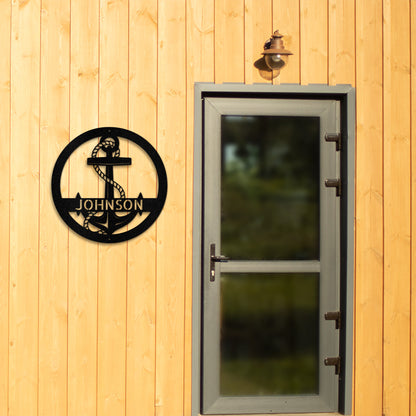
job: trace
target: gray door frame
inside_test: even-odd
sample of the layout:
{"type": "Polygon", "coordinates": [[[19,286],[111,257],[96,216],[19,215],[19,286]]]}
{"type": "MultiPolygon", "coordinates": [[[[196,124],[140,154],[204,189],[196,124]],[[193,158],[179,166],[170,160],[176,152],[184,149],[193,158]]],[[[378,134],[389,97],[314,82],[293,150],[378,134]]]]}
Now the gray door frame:
{"type": "MultiPolygon", "coordinates": [[[[343,179],[343,194],[341,202],[344,217],[342,224],[341,271],[340,282],[341,296],[335,300],[334,308],[340,305],[335,304],[340,301],[343,312],[343,324],[341,337],[342,375],[340,382],[340,399],[330,399],[329,409],[318,400],[319,404],[314,404],[309,399],[303,405],[296,397],[285,398],[285,402],[295,400],[287,408],[286,412],[327,411],[339,410],[347,414],[351,412],[352,358],[353,261],[354,169],[354,90],[349,86],[314,86],[282,85],[278,86],[264,85],[253,86],[233,84],[195,84],[195,133],[194,156],[194,235],[193,258],[193,367],[192,371],[193,381],[192,407],[194,416],[200,412],[201,404],[200,392],[202,383],[209,383],[201,374],[202,355],[201,350],[202,328],[201,323],[202,307],[204,300],[201,296],[203,287],[209,279],[203,278],[204,272],[201,265],[207,261],[202,258],[207,255],[209,243],[213,238],[210,232],[220,229],[214,217],[209,219],[209,226],[205,230],[202,215],[204,200],[204,186],[205,182],[202,167],[216,162],[212,160],[203,160],[210,152],[204,153],[203,144],[203,126],[214,126],[213,135],[218,127],[218,114],[227,113],[229,104],[244,112],[244,98],[261,98],[255,106],[259,114],[267,114],[267,99],[293,101],[287,108],[288,114],[293,115],[296,105],[296,100],[302,100],[302,104],[312,114],[322,115],[326,111],[324,101],[332,100],[341,112],[341,124],[344,152],[341,157],[342,161],[343,179]],[[321,101],[321,109],[318,104],[316,100],[321,101]],[[204,254],[200,249],[204,245],[204,254]],[[205,121],[205,116],[212,119],[205,121]],[[261,102],[265,103],[263,108],[261,102]]],[[[213,400],[217,394],[215,386],[213,393],[206,400],[205,407],[207,412],[216,413],[255,412],[258,404],[252,405],[252,399],[244,398],[220,400],[213,400]]],[[[237,262],[231,262],[222,267],[224,271],[249,271],[250,267],[256,268],[260,265],[237,262]]],[[[336,397],[330,390],[334,388],[338,391],[337,381],[333,381],[322,387],[326,396],[336,397]]],[[[284,261],[278,265],[267,262],[261,266],[272,271],[279,267],[285,267],[284,261]]],[[[276,411],[276,407],[272,404],[276,398],[270,398],[270,402],[266,401],[266,406],[271,405],[269,410],[276,411]]],[[[322,353],[331,353],[322,346],[322,353]]],[[[320,296],[329,299],[324,292],[320,296]]],[[[286,411],[280,405],[278,411],[286,411]]],[[[328,145],[320,147],[328,150],[328,145]]],[[[340,126],[329,126],[335,129],[340,126]]],[[[294,265],[285,264],[289,268],[294,265]]],[[[333,372],[332,367],[326,369],[333,372]]]]}

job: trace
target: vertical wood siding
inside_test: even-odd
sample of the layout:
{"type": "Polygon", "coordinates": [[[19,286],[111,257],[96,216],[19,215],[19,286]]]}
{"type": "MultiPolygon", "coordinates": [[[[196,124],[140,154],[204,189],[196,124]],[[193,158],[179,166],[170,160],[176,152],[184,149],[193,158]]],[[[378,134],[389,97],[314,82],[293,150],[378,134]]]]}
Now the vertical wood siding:
{"type": "Polygon", "coordinates": [[[41,13],[40,0],[24,3],[12,2],[11,21],[11,77],[10,152],[9,156],[10,164],[10,225],[9,314],[9,349],[8,353],[9,383],[9,414],[34,415],[38,413],[39,395],[39,270],[39,255],[40,239],[40,106],[41,97],[40,80],[41,58],[40,51],[41,35],[41,13]]]}
{"type": "MultiPolygon", "coordinates": [[[[194,82],[351,84],[356,87],[357,103],[355,262],[354,416],[416,416],[416,255],[414,235],[416,231],[416,150],[415,141],[416,93],[416,3],[405,0],[0,0],[0,104],[0,416],[149,416],[190,416],[191,392],[192,219],[194,82]],[[108,125],[130,128],[155,145],[165,164],[169,181],[166,205],[157,222],[142,235],[130,241],[109,246],[90,242],[71,232],[55,212],[50,193],[51,172],[57,156],[68,142],[88,129],[108,125]],[[294,54],[278,78],[272,80],[254,68],[264,43],[276,28],[284,35],[285,44],[294,54]]],[[[63,195],[95,194],[100,184],[86,181],[70,167],[63,177],[63,195]]],[[[156,189],[152,172],[144,170],[140,179],[123,170],[119,173],[131,189],[145,183],[144,192],[156,189]]]]}
{"type": "Polygon", "coordinates": [[[383,198],[383,55],[383,36],[382,3],[378,0],[356,2],[356,123],[356,210],[355,239],[356,243],[355,316],[355,409],[357,415],[372,414],[380,416],[383,412],[383,275],[384,255],[383,208],[385,202],[383,198]]]}
{"type": "MultiPolygon", "coordinates": [[[[41,50],[40,75],[40,115],[39,194],[40,198],[39,211],[39,311],[38,334],[39,340],[38,363],[39,372],[38,387],[38,414],[59,414],[62,404],[67,405],[67,372],[68,340],[67,336],[68,294],[68,231],[61,227],[57,228],[50,226],[50,218],[55,215],[48,187],[50,180],[50,172],[59,153],[59,147],[67,145],[69,130],[69,62],[70,10],[68,2],[49,0],[42,3],[40,45],[41,50]],[[60,51],[58,56],[56,50],[60,51]]],[[[68,195],[68,177],[63,177],[63,194],[68,195]]]]}
{"type": "Polygon", "coordinates": [[[0,249],[0,360],[0,416],[6,416],[8,411],[9,393],[9,376],[8,372],[9,360],[9,277],[10,264],[9,262],[10,254],[10,138],[10,59],[11,37],[11,8],[9,2],[2,1],[0,5],[0,44],[4,52],[4,56],[0,63],[0,98],[2,105],[2,111],[0,111],[0,136],[2,137],[0,149],[0,232],[3,242],[0,249]]]}
{"type": "MultiPolygon", "coordinates": [[[[126,416],[155,414],[155,333],[156,305],[155,301],[156,285],[156,227],[152,227],[139,238],[128,241],[127,295],[126,362],[126,416]]],[[[145,137],[153,146],[157,148],[157,73],[155,69],[157,65],[157,0],[130,0],[129,13],[129,128],[145,137]]],[[[153,193],[156,186],[151,172],[144,171],[141,178],[129,174],[128,185],[134,189],[144,185],[143,194],[153,193]]]]}
{"type": "MultiPolygon", "coordinates": [[[[69,232],[68,253],[68,314],[67,318],[68,346],[68,407],[67,416],[85,415],[92,416],[97,414],[97,374],[98,346],[97,342],[98,318],[97,312],[98,264],[98,245],[80,240],[76,234],[69,232]]],[[[82,0],[71,0],[70,41],[70,135],[68,141],[85,131],[98,126],[99,58],[99,0],[91,0],[87,2],[82,0]]],[[[98,188],[98,180],[96,184],[84,181],[82,176],[77,174],[76,169],[69,169],[69,196],[78,192],[82,195],[94,194],[98,188]]],[[[74,165],[81,161],[74,158],[74,165]]]]}
{"type": "Polygon", "coordinates": [[[383,155],[384,213],[384,322],[383,367],[384,371],[383,386],[383,407],[385,414],[409,414],[410,366],[410,292],[411,284],[410,275],[411,265],[410,234],[411,214],[411,196],[410,101],[410,2],[393,0],[384,2],[383,7],[384,24],[383,29],[383,82],[384,150],[383,155]]]}

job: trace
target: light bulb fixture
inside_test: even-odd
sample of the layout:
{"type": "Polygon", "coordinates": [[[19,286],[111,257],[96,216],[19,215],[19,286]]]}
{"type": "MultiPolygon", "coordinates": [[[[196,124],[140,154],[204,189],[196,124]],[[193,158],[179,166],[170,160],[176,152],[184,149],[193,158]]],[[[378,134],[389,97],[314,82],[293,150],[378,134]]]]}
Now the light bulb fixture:
{"type": "Polygon", "coordinates": [[[273,71],[276,70],[280,70],[286,64],[288,60],[288,56],[293,54],[289,50],[285,49],[282,38],[284,37],[282,36],[277,29],[273,34],[271,38],[264,44],[264,49],[263,53],[265,62],[268,68],[269,68],[273,71]]]}

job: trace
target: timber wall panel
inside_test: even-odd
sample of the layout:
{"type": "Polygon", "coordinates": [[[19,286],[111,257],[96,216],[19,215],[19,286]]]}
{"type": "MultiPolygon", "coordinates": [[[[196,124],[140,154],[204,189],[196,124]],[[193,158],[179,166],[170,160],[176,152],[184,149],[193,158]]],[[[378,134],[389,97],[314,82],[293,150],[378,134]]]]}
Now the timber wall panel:
{"type": "Polygon", "coordinates": [[[326,84],[328,80],[328,4],[326,0],[300,0],[300,62],[301,84],[319,83],[326,84]]]}
{"type": "Polygon", "coordinates": [[[272,9],[273,7],[273,31],[279,29],[280,33],[284,35],[284,46],[294,54],[290,58],[290,71],[285,71],[285,68],[281,71],[279,76],[273,80],[273,84],[284,83],[300,83],[300,4],[300,0],[273,0],[272,9]]]}
{"type": "Polygon", "coordinates": [[[234,82],[244,82],[244,78],[245,62],[244,58],[245,52],[244,42],[245,38],[244,33],[244,28],[245,5],[244,0],[215,0],[215,24],[214,28],[215,38],[215,63],[215,83],[234,82]]]}
{"type": "MultiPolygon", "coordinates": [[[[92,416],[97,414],[97,304],[98,264],[98,245],[84,239],[80,240],[75,232],[69,231],[68,291],[68,416],[92,416]]],[[[99,22],[99,1],[71,0],[71,23],[70,112],[70,140],[83,132],[98,126],[99,22]]],[[[88,181],[74,169],[69,168],[69,195],[73,197],[78,191],[81,196],[96,195],[98,191],[98,182],[88,181]]],[[[90,154],[80,152],[70,158],[74,166],[80,166],[90,154]]]]}
{"type": "MultiPolygon", "coordinates": [[[[98,269],[98,340],[97,363],[97,414],[102,415],[125,415],[126,346],[126,306],[127,298],[126,294],[127,278],[127,242],[115,244],[99,244],[98,269]]],[[[110,0],[100,0],[99,67],[99,127],[111,126],[128,127],[128,17],[128,0],[123,0],[115,2],[110,0]]],[[[119,167],[115,169],[118,183],[127,184],[127,167],[119,167]]],[[[120,155],[126,155],[128,150],[126,143],[120,142],[120,155]]],[[[104,186],[101,181],[100,186],[104,186]]]]}
{"type": "Polygon", "coordinates": [[[416,318],[415,320],[416,312],[416,242],[413,237],[416,235],[416,221],[414,217],[414,212],[416,208],[416,147],[415,143],[416,137],[416,92],[414,88],[416,84],[416,7],[411,6],[410,36],[411,44],[411,78],[410,82],[411,86],[410,90],[411,94],[411,144],[410,142],[412,175],[411,180],[411,210],[411,263],[411,328],[410,363],[411,361],[410,372],[410,413],[412,416],[416,415],[416,318]]]}
{"type": "Polygon", "coordinates": [[[39,329],[38,322],[39,234],[39,156],[40,58],[40,0],[25,3],[13,2],[11,20],[12,30],[11,47],[11,127],[10,164],[10,248],[9,347],[9,414],[35,416],[38,411],[38,355],[39,329]]]}
{"type": "Polygon", "coordinates": [[[244,48],[245,54],[244,58],[245,62],[245,83],[248,84],[264,82],[271,82],[270,78],[264,78],[264,71],[260,71],[252,64],[261,58],[262,46],[270,37],[273,32],[272,21],[272,2],[269,0],[246,0],[244,14],[244,48]]]}
{"type": "Polygon", "coordinates": [[[0,62],[0,100],[2,104],[2,110],[0,113],[0,135],[1,139],[0,152],[0,233],[2,240],[0,247],[0,416],[7,416],[8,410],[8,392],[9,388],[8,384],[9,348],[9,324],[8,319],[9,313],[9,292],[10,238],[9,230],[10,224],[10,134],[10,56],[11,32],[11,4],[5,0],[0,3],[0,47],[3,52],[3,56],[0,62]]]}
{"type": "Polygon", "coordinates": [[[356,58],[355,51],[355,5],[354,1],[346,0],[329,0],[328,5],[328,82],[330,85],[343,84],[350,84],[355,87],[355,62],[356,58]]]}
{"type": "Polygon", "coordinates": [[[384,263],[383,240],[383,84],[382,4],[379,0],[356,2],[356,134],[356,219],[355,230],[356,234],[355,303],[355,415],[360,416],[369,414],[382,415],[383,391],[383,268],[384,263]]]}
{"type": "MultiPolygon", "coordinates": [[[[415,86],[415,2],[404,0],[0,0],[0,42],[3,54],[0,64],[0,233],[0,416],[191,415],[192,232],[194,82],[297,83],[350,84],[356,87],[357,105],[355,262],[354,416],[416,416],[416,371],[415,324],[416,302],[414,233],[415,227],[416,152],[414,144],[415,86]],[[84,131],[108,124],[132,129],[153,144],[164,161],[168,176],[168,194],[165,207],[156,223],[142,235],[126,243],[108,246],[85,240],[67,228],[53,208],[50,193],[50,177],[54,162],[66,143],[84,131]],[[283,34],[286,47],[295,53],[276,79],[253,66],[261,56],[263,44],[277,28],[283,34]]],[[[103,187],[102,180],[90,181],[69,164],[62,178],[63,194],[96,195],[103,187]]],[[[128,169],[116,170],[126,190],[140,188],[143,193],[156,192],[155,173],[147,165],[139,175],[128,174],[128,169]]],[[[74,166],[84,162],[92,150],[87,147],[70,158],[74,166]]],[[[125,146],[120,150],[134,157],[133,148],[125,146]]]]}
{"type": "MultiPolygon", "coordinates": [[[[141,237],[128,241],[127,297],[126,380],[126,416],[145,416],[154,413],[155,381],[155,368],[156,274],[156,227],[151,227],[141,237]]],[[[157,0],[130,0],[129,12],[129,128],[143,137],[156,148],[157,142],[157,71],[157,17],[157,0]]],[[[156,194],[156,185],[153,171],[143,169],[140,176],[128,174],[128,187],[132,189],[140,189],[143,195],[156,194]]]]}
{"type": "Polygon", "coordinates": [[[410,16],[409,3],[391,0],[383,3],[384,26],[383,34],[384,46],[383,54],[384,60],[383,100],[384,106],[384,260],[384,343],[383,366],[384,371],[383,388],[383,410],[385,414],[409,414],[410,346],[410,203],[411,194],[410,183],[411,179],[410,120],[410,16]]]}
{"type": "Polygon", "coordinates": [[[156,327],[156,392],[155,403],[157,416],[182,416],[184,409],[184,399],[183,395],[184,381],[185,274],[185,236],[186,156],[186,24],[185,20],[186,12],[185,1],[175,1],[171,2],[159,2],[158,13],[158,109],[157,148],[166,168],[168,180],[168,193],[163,213],[157,221],[156,327]]]}
{"type": "MultiPolygon", "coordinates": [[[[68,230],[57,228],[51,220],[55,214],[50,191],[50,178],[53,167],[61,149],[67,144],[69,133],[69,83],[70,5],[68,0],[43,0],[41,12],[41,67],[40,136],[40,189],[39,244],[39,363],[38,410],[39,414],[59,414],[62,407],[67,407],[67,298],[68,276],[68,230]]],[[[62,195],[68,197],[68,175],[62,177],[62,195]]]]}

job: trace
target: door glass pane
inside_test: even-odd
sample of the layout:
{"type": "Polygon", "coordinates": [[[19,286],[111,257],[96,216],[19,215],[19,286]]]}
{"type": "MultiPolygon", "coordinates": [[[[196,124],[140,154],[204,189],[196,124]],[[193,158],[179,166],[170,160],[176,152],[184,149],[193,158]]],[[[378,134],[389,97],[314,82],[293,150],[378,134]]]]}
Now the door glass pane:
{"type": "Polygon", "coordinates": [[[224,396],[318,394],[319,320],[319,274],[221,274],[221,305],[220,394],[224,396]]]}
{"type": "Polygon", "coordinates": [[[222,163],[221,168],[221,235],[222,253],[232,259],[253,260],[280,260],[319,259],[319,138],[320,130],[319,117],[257,116],[227,116],[221,118],[222,163]]]}

